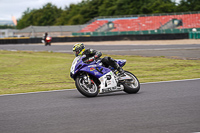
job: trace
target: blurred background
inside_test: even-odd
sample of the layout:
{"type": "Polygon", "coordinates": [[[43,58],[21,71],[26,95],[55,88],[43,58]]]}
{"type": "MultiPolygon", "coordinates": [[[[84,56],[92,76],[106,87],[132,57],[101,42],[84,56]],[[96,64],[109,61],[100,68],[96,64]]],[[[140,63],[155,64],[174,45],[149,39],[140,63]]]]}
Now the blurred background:
{"type": "MultiPolygon", "coordinates": [[[[0,8],[0,38],[5,39],[14,37],[21,38],[41,38],[46,31],[51,37],[94,36],[104,36],[127,35],[135,35],[158,34],[183,33],[198,32],[200,29],[200,0],[127,0],[76,0],[70,1],[59,0],[55,2],[46,0],[42,1],[37,0],[35,1],[28,1],[20,0],[16,2],[9,0],[6,1],[2,0],[0,4],[3,8],[0,8]],[[24,9],[23,12],[18,11],[19,8],[24,9]],[[7,4],[10,7],[3,10],[7,4]]],[[[189,37],[193,38],[192,35],[188,35],[189,37]]]]}

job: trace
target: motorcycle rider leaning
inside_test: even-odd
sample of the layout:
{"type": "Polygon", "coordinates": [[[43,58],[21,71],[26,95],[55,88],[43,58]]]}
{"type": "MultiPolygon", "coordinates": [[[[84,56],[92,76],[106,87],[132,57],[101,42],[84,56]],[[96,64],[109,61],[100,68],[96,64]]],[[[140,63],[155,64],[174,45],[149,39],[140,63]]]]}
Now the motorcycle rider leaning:
{"type": "Polygon", "coordinates": [[[48,33],[46,31],[44,35],[43,33],[43,39],[46,43],[46,37],[47,39],[48,33]]]}
{"type": "Polygon", "coordinates": [[[124,75],[124,71],[116,62],[113,58],[109,57],[105,57],[101,59],[100,56],[101,58],[102,54],[100,51],[98,51],[91,49],[85,49],[85,47],[83,43],[76,43],[73,47],[73,51],[75,55],[75,56],[79,56],[86,55],[85,59],[84,57],[84,62],[87,63],[89,63],[95,60],[101,60],[101,61],[105,67],[109,67],[110,66],[117,70],[121,76],[124,75]]]}

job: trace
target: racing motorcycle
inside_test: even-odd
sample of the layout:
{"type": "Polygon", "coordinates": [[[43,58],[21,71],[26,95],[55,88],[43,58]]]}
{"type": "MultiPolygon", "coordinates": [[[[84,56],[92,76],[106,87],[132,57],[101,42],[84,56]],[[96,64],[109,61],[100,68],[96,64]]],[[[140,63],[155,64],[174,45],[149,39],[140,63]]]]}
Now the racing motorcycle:
{"type": "Polygon", "coordinates": [[[50,47],[51,45],[52,38],[48,36],[47,36],[45,40],[43,39],[42,38],[42,43],[45,43],[45,46],[49,45],[50,47]]]}
{"type": "MultiPolygon", "coordinates": [[[[109,93],[112,92],[123,91],[129,94],[137,93],[140,89],[140,85],[139,81],[135,75],[128,71],[125,71],[125,72],[122,76],[116,72],[118,71],[111,67],[108,68],[104,66],[101,61],[102,60],[93,60],[95,61],[89,63],[85,63],[84,58],[85,60],[85,55],[81,56],[76,56],[72,64],[71,69],[70,76],[75,80],[75,84],[79,92],[83,95],[87,97],[95,97],[99,94],[109,93]]],[[[126,64],[126,60],[114,60],[120,65],[118,66],[122,67],[126,64]]]]}

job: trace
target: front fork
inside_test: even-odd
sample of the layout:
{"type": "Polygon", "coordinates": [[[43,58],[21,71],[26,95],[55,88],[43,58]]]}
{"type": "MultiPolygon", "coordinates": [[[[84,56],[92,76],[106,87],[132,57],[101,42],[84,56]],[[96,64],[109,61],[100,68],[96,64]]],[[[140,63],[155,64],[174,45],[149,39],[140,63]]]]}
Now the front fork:
{"type": "Polygon", "coordinates": [[[88,74],[84,75],[83,74],[83,79],[85,84],[91,84],[91,82],[90,78],[88,74]]]}

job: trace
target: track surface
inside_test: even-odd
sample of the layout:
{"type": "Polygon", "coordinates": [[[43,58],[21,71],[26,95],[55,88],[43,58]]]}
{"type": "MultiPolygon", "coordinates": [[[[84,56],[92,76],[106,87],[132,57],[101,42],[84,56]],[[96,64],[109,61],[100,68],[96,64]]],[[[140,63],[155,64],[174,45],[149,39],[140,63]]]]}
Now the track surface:
{"type": "MultiPolygon", "coordinates": [[[[141,86],[141,90],[138,94],[130,95],[123,92],[101,95],[95,98],[85,98],[76,90],[70,90],[51,92],[34,93],[15,95],[8,95],[0,96],[0,133],[67,133],[86,133],[90,132],[99,133],[134,133],[150,133],[148,132],[157,133],[189,133],[200,132],[200,90],[200,79],[196,80],[142,84],[141,86]]],[[[192,44],[190,45],[110,45],[90,45],[85,47],[96,49],[109,54],[131,55],[154,56],[176,56],[184,58],[200,59],[200,44],[192,44]]],[[[0,49],[5,50],[17,50],[40,51],[45,51],[64,52],[71,53],[72,45],[54,45],[50,47],[41,45],[0,45],[0,49]]]]}
{"type": "MultiPolygon", "coordinates": [[[[86,43],[86,48],[92,48],[100,51],[106,54],[116,54],[116,53],[120,55],[131,55],[150,56],[165,56],[170,57],[172,56],[189,59],[200,59],[200,44],[195,44],[175,45],[98,45],[98,42],[97,45],[87,45],[86,43]]],[[[36,45],[0,45],[0,49],[3,50],[19,50],[38,51],[44,51],[63,52],[72,53],[72,48],[73,44],[71,45],[54,45],[50,46],[38,45],[34,44],[36,45]]]]}
{"type": "Polygon", "coordinates": [[[57,92],[48,92],[13,95],[8,95],[0,96],[0,132],[3,133],[90,133],[148,133],[187,133],[200,132],[200,88],[200,79],[194,80],[172,82],[150,83],[141,85],[141,91],[137,94],[127,94],[123,92],[120,92],[109,94],[100,95],[94,98],[85,98],[76,90],[68,90],[57,92]]]}

